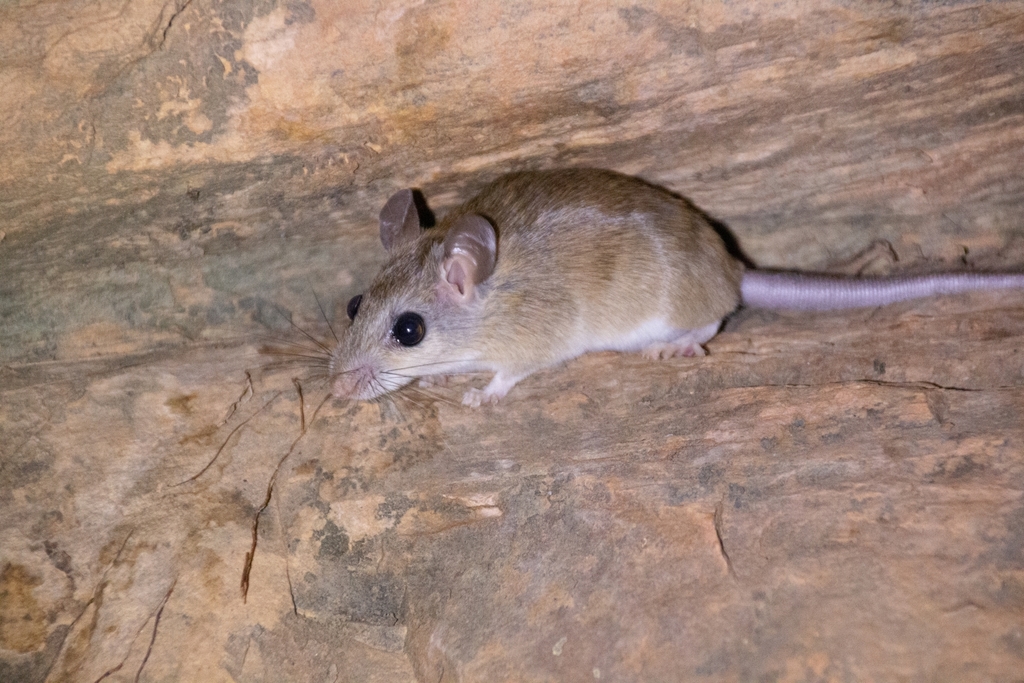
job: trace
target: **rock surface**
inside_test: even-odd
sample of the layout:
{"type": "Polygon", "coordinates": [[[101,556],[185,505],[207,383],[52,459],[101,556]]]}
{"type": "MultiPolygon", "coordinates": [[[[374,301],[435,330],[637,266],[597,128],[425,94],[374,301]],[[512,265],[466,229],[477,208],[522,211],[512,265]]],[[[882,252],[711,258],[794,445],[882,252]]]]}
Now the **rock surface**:
{"type": "Polygon", "coordinates": [[[1019,3],[576,3],[149,1],[118,5],[77,0],[0,6],[0,216],[0,681],[331,681],[1024,680],[1024,292],[988,293],[837,314],[737,313],[701,358],[657,362],[616,354],[591,355],[526,379],[499,405],[467,410],[456,400],[479,376],[378,404],[332,403],[307,367],[274,365],[256,350],[268,336],[309,343],[288,321],[329,340],[320,309],[335,322],[381,261],[374,218],[393,189],[417,185],[440,213],[502,171],[593,164],[636,174],[685,194],[729,227],[751,260],[766,266],[826,268],[885,238],[901,260],[880,269],[1012,268],[1024,266],[1024,7],[1019,3]]]}

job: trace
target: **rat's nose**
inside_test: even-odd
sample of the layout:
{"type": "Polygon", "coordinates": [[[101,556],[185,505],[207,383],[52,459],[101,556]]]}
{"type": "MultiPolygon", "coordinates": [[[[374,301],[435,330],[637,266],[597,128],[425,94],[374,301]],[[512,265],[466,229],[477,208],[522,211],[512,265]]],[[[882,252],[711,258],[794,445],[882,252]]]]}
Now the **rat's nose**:
{"type": "Polygon", "coordinates": [[[353,398],[358,388],[357,371],[347,371],[338,375],[332,380],[331,387],[331,393],[334,398],[343,399],[353,398]]]}

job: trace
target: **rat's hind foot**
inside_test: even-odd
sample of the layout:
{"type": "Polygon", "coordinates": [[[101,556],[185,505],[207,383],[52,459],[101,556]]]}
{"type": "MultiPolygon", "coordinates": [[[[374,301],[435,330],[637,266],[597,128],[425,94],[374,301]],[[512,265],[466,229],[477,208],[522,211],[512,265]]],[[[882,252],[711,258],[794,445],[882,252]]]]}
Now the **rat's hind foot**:
{"type": "Polygon", "coordinates": [[[641,350],[641,354],[645,357],[654,360],[666,359],[674,357],[697,357],[706,355],[705,351],[701,345],[691,341],[684,343],[669,342],[652,344],[641,350]]]}
{"type": "Polygon", "coordinates": [[[640,351],[645,357],[656,360],[682,356],[687,357],[699,357],[707,354],[701,345],[716,335],[721,324],[721,319],[701,328],[681,332],[676,338],[666,342],[654,342],[640,351]]]}

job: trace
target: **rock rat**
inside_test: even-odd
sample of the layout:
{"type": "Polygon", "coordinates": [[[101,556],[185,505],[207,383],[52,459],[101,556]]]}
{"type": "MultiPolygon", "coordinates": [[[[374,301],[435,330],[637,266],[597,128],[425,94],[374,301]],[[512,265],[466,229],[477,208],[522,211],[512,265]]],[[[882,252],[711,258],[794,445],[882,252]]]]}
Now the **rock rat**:
{"type": "Polygon", "coordinates": [[[1024,274],[947,274],[862,280],[749,270],[731,254],[705,216],[680,196],[633,177],[594,168],[512,173],[491,182],[479,194],[447,214],[437,227],[422,230],[412,190],[394,193],[380,213],[380,236],[389,258],[366,291],[347,304],[352,324],[329,357],[331,392],[337,398],[370,399],[395,390],[421,377],[472,372],[495,373],[486,388],[468,390],[462,402],[473,407],[502,397],[519,381],[536,371],[594,350],[639,351],[652,358],[704,355],[701,345],[716,335],[723,319],[741,304],[760,308],[825,310],[882,305],[906,299],[978,289],[1024,288],[1024,274]]]}

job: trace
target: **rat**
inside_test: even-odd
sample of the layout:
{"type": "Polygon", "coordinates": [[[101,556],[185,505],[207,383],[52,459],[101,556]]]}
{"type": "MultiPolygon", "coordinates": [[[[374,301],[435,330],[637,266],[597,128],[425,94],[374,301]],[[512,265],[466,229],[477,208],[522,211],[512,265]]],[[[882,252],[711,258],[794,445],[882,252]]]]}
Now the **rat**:
{"type": "Polygon", "coordinates": [[[862,279],[752,270],[731,253],[706,216],[681,196],[637,178],[598,168],[515,172],[497,178],[470,200],[450,211],[435,228],[421,228],[415,193],[410,188],[394,193],[380,212],[380,238],[389,257],[367,290],[348,301],[349,329],[330,354],[328,370],[333,397],[366,401],[394,391],[417,379],[471,372],[494,373],[486,388],[466,391],[462,403],[474,407],[498,400],[529,374],[592,351],[639,351],[651,358],[704,355],[703,345],[717,333],[724,319],[741,305],[772,309],[821,310],[879,306],[902,300],[974,290],[1024,288],[1024,274],[950,273],[920,276],[862,279]]]}

